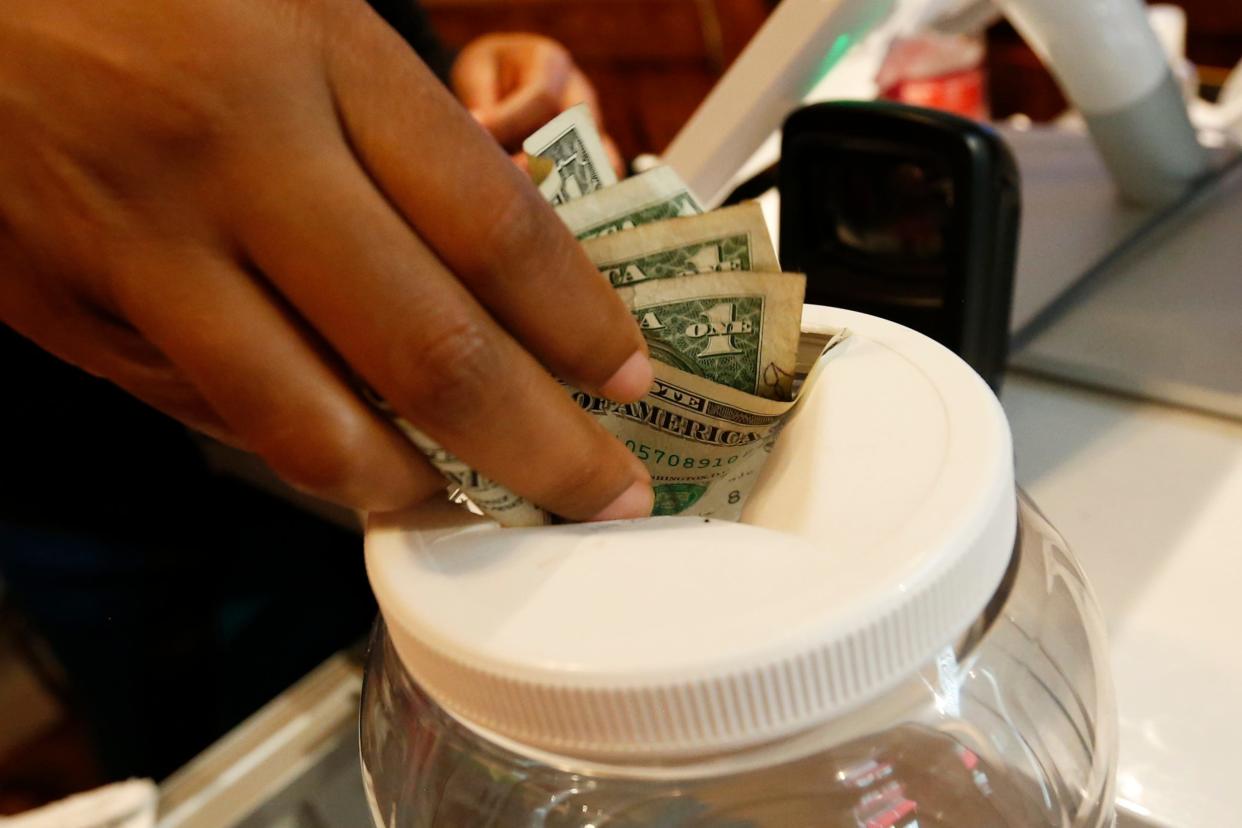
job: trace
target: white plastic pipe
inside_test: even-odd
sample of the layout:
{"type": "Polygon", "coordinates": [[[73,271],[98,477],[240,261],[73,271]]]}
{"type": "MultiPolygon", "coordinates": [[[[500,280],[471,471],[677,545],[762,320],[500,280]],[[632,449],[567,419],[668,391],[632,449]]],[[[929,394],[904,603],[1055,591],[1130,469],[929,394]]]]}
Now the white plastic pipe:
{"type": "Polygon", "coordinates": [[[1137,0],[995,0],[1010,20],[1057,78],[1067,96],[1084,115],[1115,111],[1133,104],[1153,92],[1164,78],[1168,70],[1166,57],[1146,18],[1143,5],[1137,0]]]}
{"type": "Polygon", "coordinates": [[[1174,199],[1208,169],[1208,156],[1196,138],[1181,91],[1171,72],[1166,54],[1148,20],[1144,5],[1138,0],[996,0],[999,6],[1060,82],[1066,94],[1082,114],[1094,140],[1120,191],[1132,201],[1157,205],[1174,199]]]}

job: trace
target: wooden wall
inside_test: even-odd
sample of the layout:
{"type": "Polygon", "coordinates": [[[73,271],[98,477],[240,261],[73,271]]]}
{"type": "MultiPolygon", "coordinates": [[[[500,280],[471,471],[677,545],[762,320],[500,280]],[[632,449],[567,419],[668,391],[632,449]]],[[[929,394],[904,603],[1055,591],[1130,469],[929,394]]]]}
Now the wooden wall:
{"type": "Polygon", "coordinates": [[[641,152],[658,152],[664,148],[765,19],[769,8],[767,0],[422,0],[435,26],[448,45],[457,48],[477,35],[493,31],[531,31],[551,36],[565,44],[597,87],[607,127],[627,159],[641,152]]]}

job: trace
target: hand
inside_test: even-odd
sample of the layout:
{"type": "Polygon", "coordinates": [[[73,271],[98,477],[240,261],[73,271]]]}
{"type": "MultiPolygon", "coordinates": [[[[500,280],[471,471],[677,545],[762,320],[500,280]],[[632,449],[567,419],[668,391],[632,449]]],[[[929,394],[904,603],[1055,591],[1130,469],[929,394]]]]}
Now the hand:
{"type": "Polygon", "coordinates": [[[603,122],[596,95],[589,81],[575,64],[566,49],[554,40],[534,34],[508,33],[487,35],[470,42],[460,53],[452,69],[453,87],[460,100],[505,149],[518,154],[523,140],[561,112],[579,103],[587,103],[600,127],[603,144],[618,175],[624,174],[621,157],[613,141],[603,131],[603,122]]]}
{"type": "Polygon", "coordinates": [[[359,0],[93,0],[8,0],[0,27],[0,319],[63,358],[107,379],[196,428],[251,448],[294,485],[367,510],[402,507],[442,490],[445,483],[391,425],[360,401],[351,378],[359,375],[415,425],[482,472],[544,507],[574,520],[649,513],[650,481],[637,459],[577,407],[548,371],[617,400],[634,400],[646,392],[652,376],[642,337],[629,314],[532,186],[402,42],[359,0]]]}

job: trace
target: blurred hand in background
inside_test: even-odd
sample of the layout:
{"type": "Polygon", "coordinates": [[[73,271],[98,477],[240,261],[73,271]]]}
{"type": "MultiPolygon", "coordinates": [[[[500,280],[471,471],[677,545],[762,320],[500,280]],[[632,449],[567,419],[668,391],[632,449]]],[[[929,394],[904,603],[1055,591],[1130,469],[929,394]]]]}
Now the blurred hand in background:
{"type": "Polygon", "coordinates": [[[540,35],[523,33],[487,34],[470,42],[460,53],[452,68],[452,85],[458,97],[471,113],[521,165],[525,162],[520,153],[522,141],[561,112],[579,103],[587,103],[601,129],[601,138],[618,175],[624,175],[622,160],[613,141],[602,131],[603,121],[594,89],[565,48],[554,40],[540,35]]]}

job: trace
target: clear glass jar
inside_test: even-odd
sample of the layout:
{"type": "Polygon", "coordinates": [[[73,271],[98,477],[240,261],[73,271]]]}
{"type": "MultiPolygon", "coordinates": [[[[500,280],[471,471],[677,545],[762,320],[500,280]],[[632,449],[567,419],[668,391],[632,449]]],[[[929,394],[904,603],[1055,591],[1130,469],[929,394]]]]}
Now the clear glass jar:
{"type": "Polygon", "coordinates": [[[1019,497],[1018,537],[1008,572],[988,607],[963,637],[891,692],[836,720],[758,748],[653,764],[597,761],[531,750],[453,717],[428,697],[410,678],[380,622],[373,637],[361,708],[360,743],[365,781],[376,824],[388,828],[612,828],[858,826],[865,828],[952,826],[1090,827],[1114,825],[1113,786],[1116,751],[1116,718],[1101,617],[1083,573],[1057,532],[1025,497],[1019,497]]]}

